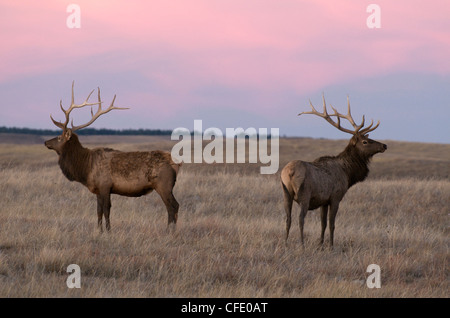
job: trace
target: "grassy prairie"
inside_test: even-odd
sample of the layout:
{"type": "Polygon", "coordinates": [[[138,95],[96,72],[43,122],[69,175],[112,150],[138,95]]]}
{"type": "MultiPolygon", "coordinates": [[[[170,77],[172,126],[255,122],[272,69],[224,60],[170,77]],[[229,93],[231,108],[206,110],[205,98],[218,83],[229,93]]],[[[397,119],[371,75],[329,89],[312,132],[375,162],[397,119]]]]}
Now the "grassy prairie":
{"type": "MultiPolygon", "coordinates": [[[[181,206],[175,235],[166,233],[167,213],[159,196],[155,193],[139,198],[112,197],[111,233],[98,234],[96,227],[96,198],[85,188],[64,178],[57,164],[57,155],[40,144],[18,145],[0,143],[0,297],[449,297],[450,145],[385,141],[389,150],[374,157],[369,178],[351,188],[342,201],[336,221],[335,249],[317,249],[320,232],[320,222],[317,210],[308,212],[305,225],[306,245],[304,250],[299,246],[298,205],[294,206],[294,220],[288,245],[284,244],[285,221],[279,175],[261,175],[257,164],[183,164],[174,192],[181,206]],[[81,289],[69,289],[66,284],[68,264],[78,264],[81,269],[81,289]],[[368,289],[366,267],[375,263],[381,267],[381,289],[368,289]]],[[[338,154],[348,141],[288,138],[280,140],[280,168],[291,159],[311,160],[320,155],[338,154]]],[[[80,140],[86,147],[107,146],[126,151],[137,150],[171,149],[173,142],[161,137],[84,137],[80,140]]]]}

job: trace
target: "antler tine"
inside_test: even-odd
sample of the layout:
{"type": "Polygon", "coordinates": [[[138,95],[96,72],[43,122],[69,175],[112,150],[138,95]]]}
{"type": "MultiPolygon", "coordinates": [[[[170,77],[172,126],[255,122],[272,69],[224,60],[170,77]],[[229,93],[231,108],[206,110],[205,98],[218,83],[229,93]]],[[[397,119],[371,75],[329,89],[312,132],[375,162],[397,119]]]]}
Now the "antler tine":
{"type": "Polygon", "coordinates": [[[363,114],[362,123],[359,125],[357,125],[354,120],[351,114],[351,108],[348,94],[347,97],[347,107],[348,105],[347,115],[345,116],[341,115],[348,120],[354,128],[355,129],[355,133],[359,131],[364,125],[365,119],[364,115],[363,114]]]}
{"type": "Polygon", "coordinates": [[[334,111],[334,115],[329,115],[327,111],[325,98],[323,93],[323,103],[324,109],[322,113],[318,112],[313,106],[311,101],[310,100],[310,105],[312,109],[312,111],[307,112],[303,112],[297,115],[307,114],[311,114],[316,115],[323,118],[332,125],[338,129],[344,132],[351,133],[349,134],[354,134],[354,131],[352,131],[340,126],[340,117],[346,118],[342,115],[338,113],[336,109],[331,106],[334,111]],[[338,118],[336,122],[332,120],[330,116],[335,116],[338,118]]]}
{"type": "Polygon", "coordinates": [[[316,110],[312,104],[310,99],[310,104],[312,111],[307,112],[303,112],[297,115],[307,114],[311,114],[316,115],[323,118],[332,125],[341,131],[349,133],[354,135],[358,133],[361,134],[365,134],[376,129],[380,122],[378,121],[377,125],[373,127],[373,119],[371,124],[367,127],[363,129],[365,122],[365,117],[363,114],[361,124],[357,125],[354,120],[351,113],[351,108],[349,98],[347,95],[347,107],[348,105],[347,115],[340,114],[332,105],[330,105],[334,112],[334,114],[328,114],[324,94],[323,97],[323,112],[321,113],[316,110]],[[350,122],[354,129],[354,130],[347,129],[341,126],[340,122],[341,118],[346,119],[350,122]],[[331,119],[332,115],[338,118],[336,122],[331,119]]]}
{"type": "MultiPolygon", "coordinates": [[[[116,100],[116,95],[114,95],[113,99],[110,105],[107,109],[103,110],[101,107],[102,102],[101,99],[100,92],[100,88],[98,88],[98,102],[96,103],[92,103],[92,105],[98,104],[98,108],[96,113],[94,115],[91,107],[91,113],[92,117],[90,121],[87,123],[82,125],[76,126],[73,125],[73,119],[71,123],[72,129],[71,127],[72,131],[76,131],[83,128],[87,127],[90,125],[98,118],[102,115],[107,113],[112,110],[116,109],[121,110],[129,109],[130,108],[116,107],[114,106],[115,98],[116,100]]],[[[85,106],[89,104],[84,105],[85,106]]]]}
{"type": "MultiPolygon", "coordinates": [[[[377,124],[372,128],[374,121],[373,123],[373,119],[371,120],[371,124],[367,127],[361,130],[362,127],[364,127],[365,121],[365,115],[363,115],[362,118],[362,123],[354,129],[356,134],[357,132],[363,135],[367,134],[367,133],[372,131],[379,127],[380,121],[378,120],[377,124]]],[[[350,116],[351,118],[349,97],[347,95],[348,107],[348,113],[350,116]]]]}
{"type": "Polygon", "coordinates": [[[64,131],[65,127],[64,124],[53,119],[52,115],[50,115],[50,117],[52,121],[57,127],[63,129],[64,131]]]}
{"type": "Polygon", "coordinates": [[[340,120],[341,116],[340,118],[338,111],[330,104],[330,106],[333,110],[334,112],[335,113],[329,116],[336,116],[337,118],[337,124],[340,128],[341,127],[340,124],[340,120]]]}
{"type": "Polygon", "coordinates": [[[69,117],[72,110],[76,108],[80,108],[86,106],[90,106],[98,104],[96,103],[89,103],[88,101],[94,90],[91,91],[83,103],[79,105],[76,105],[74,99],[74,81],[72,82],[71,95],[71,103],[70,107],[66,110],[62,105],[62,100],[60,100],[60,107],[64,114],[66,119],[65,118],[65,123],[55,121],[52,117],[53,116],[50,116],[54,124],[58,127],[64,130],[66,130],[69,122],[69,117]]]}
{"type": "Polygon", "coordinates": [[[348,111],[348,116],[352,117],[351,114],[351,110],[349,98],[349,95],[347,95],[347,99],[348,109],[347,113],[348,111]]]}
{"type": "Polygon", "coordinates": [[[352,133],[352,134],[356,134],[364,125],[365,121],[365,116],[363,115],[362,119],[362,123],[359,125],[356,124],[351,114],[351,109],[350,104],[349,97],[347,94],[347,102],[348,106],[347,115],[345,115],[338,113],[336,109],[332,106],[330,105],[333,109],[335,113],[332,115],[330,116],[335,116],[339,118],[343,118],[348,120],[352,126],[353,126],[354,130],[352,133]]]}
{"type": "Polygon", "coordinates": [[[66,113],[66,111],[63,107],[62,104],[62,100],[60,100],[60,107],[63,112],[64,113],[66,118],[66,122],[64,124],[61,122],[57,121],[53,119],[52,115],[50,115],[50,117],[52,121],[58,128],[65,129],[68,123],[69,119],[66,113]]]}
{"type": "Polygon", "coordinates": [[[326,107],[326,103],[325,98],[323,93],[322,97],[323,101],[323,107],[324,111],[323,109],[323,114],[328,115],[326,107]]]}
{"type": "Polygon", "coordinates": [[[307,112],[302,112],[297,115],[299,116],[303,114],[315,114],[315,112],[317,112],[311,102],[311,100],[309,100],[311,108],[313,109],[313,111],[307,112]]]}
{"type": "Polygon", "coordinates": [[[323,113],[318,112],[313,105],[310,99],[309,100],[310,106],[312,109],[312,111],[306,112],[302,112],[297,115],[299,116],[303,114],[312,114],[317,115],[321,117],[329,116],[328,115],[326,107],[326,104],[324,94],[323,96],[323,104],[324,108],[323,113]]]}
{"type": "Polygon", "coordinates": [[[74,105],[74,81],[73,79],[71,93],[72,93],[71,98],[71,105],[74,105]]]}
{"type": "Polygon", "coordinates": [[[364,135],[374,130],[379,127],[380,122],[379,119],[376,125],[372,128],[373,124],[373,120],[372,118],[371,124],[367,127],[360,131],[360,134],[364,135]]]}
{"type": "Polygon", "coordinates": [[[63,112],[66,113],[66,111],[63,107],[62,104],[62,100],[60,100],[60,107],[63,112]]]}
{"type": "Polygon", "coordinates": [[[65,115],[66,119],[65,123],[59,122],[53,119],[53,118],[50,114],[50,117],[54,124],[65,131],[69,122],[69,116],[73,109],[77,108],[81,108],[87,106],[91,106],[91,115],[92,117],[90,121],[86,124],[78,126],[73,126],[73,119],[71,122],[72,128],[72,132],[88,126],[94,122],[98,117],[114,109],[118,109],[120,110],[129,108],[114,107],[114,103],[116,96],[115,94],[111,104],[108,109],[102,110],[101,104],[102,104],[100,93],[100,88],[98,88],[98,102],[88,102],[95,89],[90,92],[87,97],[83,103],[79,105],[75,104],[74,91],[74,81],[72,82],[71,97],[71,103],[70,107],[66,110],[62,105],[62,99],[60,102],[60,107],[65,115]],[[93,105],[98,105],[97,111],[94,115],[92,108],[93,105]]]}
{"type": "Polygon", "coordinates": [[[355,133],[359,131],[364,125],[365,121],[365,115],[363,115],[362,119],[362,123],[358,126],[355,124],[351,115],[351,111],[349,97],[347,94],[348,110],[348,116],[351,118],[352,124],[355,129],[355,133]]]}

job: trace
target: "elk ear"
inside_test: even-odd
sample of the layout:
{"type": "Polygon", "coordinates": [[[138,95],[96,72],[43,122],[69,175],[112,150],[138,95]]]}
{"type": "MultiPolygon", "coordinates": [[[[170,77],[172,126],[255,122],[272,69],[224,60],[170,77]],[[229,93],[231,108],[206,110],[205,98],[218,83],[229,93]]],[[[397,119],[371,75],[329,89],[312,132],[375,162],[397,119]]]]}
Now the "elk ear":
{"type": "Polygon", "coordinates": [[[352,146],[355,146],[357,142],[357,138],[356,135],[352,137],[350,142],[352,146]]]}

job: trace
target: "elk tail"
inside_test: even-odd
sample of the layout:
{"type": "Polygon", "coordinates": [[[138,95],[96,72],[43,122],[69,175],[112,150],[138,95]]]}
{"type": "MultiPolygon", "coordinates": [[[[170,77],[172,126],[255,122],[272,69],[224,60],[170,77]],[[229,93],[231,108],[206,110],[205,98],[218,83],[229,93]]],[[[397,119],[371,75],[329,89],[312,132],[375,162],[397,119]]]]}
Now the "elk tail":
{"type": "Polygon", "coordinates": [[[288,195],[290,199],[293,199],[291,194],[289,190],[288,190],[286,186],[283,182],[282,180],[281,184],[282,183],[283,190],[286,194],[287,195],[288,195]]]}
{"type": "Polygon", "coordinates": [[[286,167],[282,170],[281,175],[281,181],[283,189],[284,192],[292,199],[294,199],[295,195],[294,190],[292,186],[292,178],[295,172],[291,167],[286,167]]]}

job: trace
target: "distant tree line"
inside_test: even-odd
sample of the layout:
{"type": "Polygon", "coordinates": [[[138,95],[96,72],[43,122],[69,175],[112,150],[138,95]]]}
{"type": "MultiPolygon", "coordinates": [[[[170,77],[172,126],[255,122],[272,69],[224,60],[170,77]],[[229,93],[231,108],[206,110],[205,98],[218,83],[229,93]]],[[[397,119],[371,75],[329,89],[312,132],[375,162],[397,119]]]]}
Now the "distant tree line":
{"type": "MultiPolygon", "coordinates": [[[[163,136],[172,135],[172,130],[150,129],[125,129],[119,130],[100,128],[102,129],[90,128],[85,128],[76,132],[79,135],[125,135],[134,136],[138,135],[157,136],[163,136]]],[[[43,129],[24,128],[10,127],[0,126],[0,133],[23,134],[43,136],[57,135],[61,134],[61,130],[43,129]]],[[[267,139],[271,139],[271,135],[269,133],[266,137],[267,139]]],[[[245,139],[249,139],[249,135],[245,135],[245,139]]],[[[255,136],[259,138],[258,132],[255,136]]],[[[234,136],[235,140],[238,136],[234,136]]]]}
{"type": "MultiPolygon", "coordinates": [[[[85,129],[76,132],[81,135],[172,135],[172,130],[150,129],[125,129],[119,130],[107,129],[85,128],[85,129]]],[[[31,135],[53,135],[60,134],[62,130],[40,129],[24,128],[10,127],[6,127],[2,126],[4,127],[0,127],[0,133],[30,134],[31,135]]]]}

